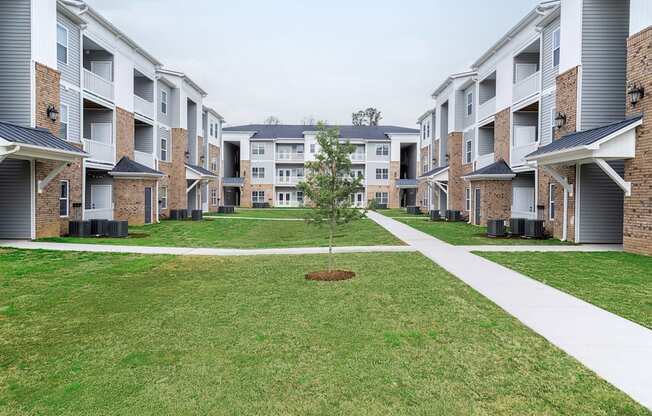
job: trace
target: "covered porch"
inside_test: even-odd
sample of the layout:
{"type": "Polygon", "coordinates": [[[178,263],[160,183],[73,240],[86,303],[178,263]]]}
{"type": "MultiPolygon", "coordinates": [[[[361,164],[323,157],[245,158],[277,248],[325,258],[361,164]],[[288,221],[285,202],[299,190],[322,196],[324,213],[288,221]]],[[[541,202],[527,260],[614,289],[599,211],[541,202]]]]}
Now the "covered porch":
{"type": "Polygon", "coordinates": [[[427,208],[430,211],[438,211],[441,218],[443,218],[448,208],[448,192],[449,170],[448,166],[434,168],[427,172],[419,178],[419,181],[424,181],[431,192],[432,197],[427,208]]]}

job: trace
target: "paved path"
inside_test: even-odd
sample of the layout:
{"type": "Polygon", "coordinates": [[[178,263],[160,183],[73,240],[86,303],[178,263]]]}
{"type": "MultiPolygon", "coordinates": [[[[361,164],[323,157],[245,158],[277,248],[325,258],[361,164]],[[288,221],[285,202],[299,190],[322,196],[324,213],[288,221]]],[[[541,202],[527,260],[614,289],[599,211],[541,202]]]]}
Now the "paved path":
{"type": "Polygon", "coordinates": [[[622,245],[536,245],[482,245],[480,246],[457,246],[457,248],[470,252],[553,252],[616,252],[623,251],[622,245]]]}
{"type": "Polygon", "coordinates": [[[368,216],[397,237],[404,241],[469,285],[552,343],[572,356],[606,380],[652,411],[652,331],[639,325],[478,256],[472,254],[463,248],[452,246],[402,223],[370,211],[368,216]]]}
{"type": "MultiPolygon", "coordinates": [[[[132,246],[89,244],[56,243],[25,241],[9,241],[0,241],[0,247],[26,249],[34,250],[38,249],[58,251],[69,251],[115,253],[156,254],[164,254],[188,256],[241,256],[274,255],[327,254],[328,247],[284,248],[256,249],[227,249],[205,248],[159,247],[132,246]]],[[[360,253],[383,252],[412,252],[417,250],[409,246],[353,246],[349,247],[334,247],[334,253],[360,253]]]]}

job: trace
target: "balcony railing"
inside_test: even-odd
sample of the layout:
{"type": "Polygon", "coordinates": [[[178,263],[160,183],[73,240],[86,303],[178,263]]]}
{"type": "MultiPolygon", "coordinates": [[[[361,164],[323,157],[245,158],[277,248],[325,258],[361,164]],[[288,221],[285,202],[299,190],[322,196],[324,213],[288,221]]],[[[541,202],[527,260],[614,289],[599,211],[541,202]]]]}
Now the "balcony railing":
{"type": "Polygon", "coordinates": [[[115,163],[115,147],[112,143],[108,143],[87,139],[83,139],[84,147],[84,151],[90,155],[89,159],[94,161],[108,163],[115,163]]]}
{"type": "Polygon", "coordinates": [[[143,116],[153,120],[155,117],[155,107],[154,103],[147,100],[134,94],[134,111],[139,114],[143,116]]]}
{"type": "Polygon", "coordinates": [[[100,97],[110,101],[114,101],[114,86],[112,82],[88,70],[84,69],[83,74],[84,72],[84,89],[100,97]]]}
{"type": "Polygon", "coordinates": [[[277,152],[276,157],[277,161],[298,161],[303,162],[304,160],[304,153],[288,152],[277,152]]]}
{"type": "Polygon", "coordinates": [[[224,177],[223,180],[223,186],[228,187],[241,187],[244,185],[245,179],[246,178],[240,177],[224,177]]]}
{"type": "Polygon", "coordinates": [[[494,153],[489,153],[491,154],[479,155],[476,161],[475,171],[476,170],[478,170],[490,165],[495,162],[494,161],[494,153]]]}
{"type": "Polygon", "coordinates": [[[278,176],[277,174],[276,181],[277,185],[296,185],[301,182],[304,181],[304,177],[294,176],[278,176]]]}
{"type": "Polygon", "coordinates": [[[152,169],[155,169],[155,159],[153,154],[139,151],[135,150],[134,153],[134,157],[136,162],[146,166],[152,169]]]}
{"type": "Polygon", "coordinates": [[[277,200],[275,205],[278,207],[302,207],[304,203],[294,200],[289,201],[285,200],[281,201],[282,200],[277,200]]]}
{"type": "Polygon", "coordinates": [[[110,208],[88,209],[84,210],[84,216],[83,214],[85,220],[100,219],[113,220],[114,209],[112,207],[110,208]]]}
{"type": "Polygon", "coordinates": [[[478,121],[484,120],[494,115],[496,107],[496,99],[495,97],[479,105],[478,110],[478,121]]]}
{"type": "Polygon", "coordinates": [[[511,217],[514,218],[521,218],[535,220],[537,219],[537,215],[535,212],[514,210],[516,209],[512,208],[511,213],[511,217]]]}
{"type": "Polygon", "coordinates": [[[351,162],[352,161],[364,161],[365,159],[365,153],[361,153],[355,152],[350,155],[351,162]]]}
{"type": "Polygon", "coordinates": [[[540,73],[538,70],[537,72],[522,80],[514,84],[513,89],[513,102],[516,103],[537,93],[540,92],[540,73]]]}

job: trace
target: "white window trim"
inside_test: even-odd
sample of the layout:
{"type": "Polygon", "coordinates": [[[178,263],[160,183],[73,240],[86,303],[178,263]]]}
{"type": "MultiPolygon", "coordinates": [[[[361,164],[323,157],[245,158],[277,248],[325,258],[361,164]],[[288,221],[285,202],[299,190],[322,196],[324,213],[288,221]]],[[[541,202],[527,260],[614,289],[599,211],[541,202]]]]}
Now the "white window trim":
{"type": "Polygon", "coordinates": [[[467,93],[466,98],[466,116],[469,117],[474,114],[473,113],[473,109],[474,105],[473,100],[473,93],[472,91],[467,93]]]}
{"type": "Polygon", "coordinates": [[[388,192],[376,192],[375,194],[375,198],[376,202],[383,205],[387,205],[389,202],[389,196],[388,192]]]}
{"type": "Polygon", "coordinates": [[[160,191],[160,197],[162,202],[161,205],[161,209],[167,209],[168,207],[168,187],[166,186],[161,186],[160,191]]]}
{"type": "Polygon", "coordinates": [[[251,198],[253,203],[264,203],[265,201],[265,191],[252,191],[252,193],[251,198]]]}
{"type": "Polygon", "coordinates": [[[60,119],[60,123],[64,124],[65,124],[66,124],[66,137],[62,139],[68,140],[69,138],[69,126],[70,128],[69,119],[69,112],[70,108],[69,105],[61,103],[60,106],[60,114],[63,114],[63,108],[65,107],[66,111],[65,112],[66,119],[64,123],[63,118],[62,116],[60,119]]]}
{"type": "Polygon", "coordinates": [[[60,28],[61,28],[65,31],[66,35],[66,45],[59,43],[58,35],[56,40],[56,44],[59,45],[63,46],[66,50],[66,61],[60,61],[58,58],[58,52],[57,55],[57,62],[64,63],[62,64],[68,65],[69,61],[69,32],[68,28],[63,25],[59,23],[57,23],[57,31],[59,27],[60,28]]]}
{"type": "Polygon", "coordinates": [[[66,198],[62,198],[61,195],[61,188],[60,188],[59,189],[60,196],[59,194],[59,217],[62,218],[69,218],[70,212],[70,185],[69,180],[61,180],[60,182],[60,186],[61,187],[62,182],[66,184],[66,198]],[[65,215],[61,215],[60,209],[61,203],[64,199],[66,202],[66,213],[65,215]]]}
{"type": "Polygon", "coordinates": [[[379,144],[377,145],[376,146],[376,156],[381,156],[386,157],[384,156],[389,156],[389,145],[387,144],[379,144]]]}
{"type": "Polygon", "coordinates": [[[389,180],[389,169],[387,168],[376,168],[376,180],[389,180]]]}
{"type": "Polygon", "coordinates": [[[557,207],[555,195],[556,195],[556,187],[554,183],[550,183],[549,185],[548,204],[549,202],[548,217],[549,221],[554,221],[556,216],[556,209],[557,207]],[[550,207],[553,207],[554,205],[554,210],[550,207]],[[554,190],[555,192],[552,191],[554,190]]]}
{"type": "Polygon", "coordinates": [[[160,152],[159,156],[162,161],[169,161],[169,156],[170,158],[169,151],[169,142],[168,138],[165,137],[161,137],[160,142],[160,152]],[[165,151],[165,158],[163,158],[163,151],[165,151]],[[163,142],[165,142],[165,146],[163,146],[163,142]]]}
{"type": "Polygon", "coordinates": [[[252,155],[262,156],[265,155],[265,147],[263,143],[254,143],[252,146],[252,155]]]}
{"type": "Polygon", "coordinates": [[[472,163],[473,159],[473,151],[472,140],[465,140],[464,144],[464,148],[463,159],[464,164],[468,164],[472,163]],[[467,150],[467,146],[470,142],[471,146],[471,150],[467,150]],[[470,155],[468,159],[467,156],[470,155]]]}
{"type": "Polygon", "coordinates": [[[556,107],[552,107],[550,111],[550,125],[551,137],[551,141],[554,141],[555,137],[556,123],[556,107]]]}
{"type": "Polygon", "coordinates": [[[215,188],[211,189],[211,205],[213,206],[217,206],[219,201],[218,200],[218,195],[217,190],[218,189],[215,188]]]}
{"type": "Polygon", "coordinates": [[[465,203],[466,211],[469,212],[471,211],[471,197],[472,191],[471,187],[467,187],[466,189],[465,187],[465,203]]]}
{"type": "Polygon", "coordinates": [[[252,178],[255,179],[264,179],[265,177],[265,167],[252,167],[252,178]]]}
{"type": "Polygon", "coordinates": [[[164,114],[168,115],[168,95],[166,91],[162,90],[161,91],[161,113],[164,114]],[[165,110],[164,112],[163,105],[165,105],[165,110]]]}
{"type": "MultiPolygon", "coordinates": [[[[560,62],[559,61],[556,66],[554,60],[555,52],[557,49],[561,50],[561,28],[558,28],[552,32],[552,41],[551,43],[552,53],[551,55],[553,68],[557,68],[559,66],[560,62]],[[558,32],[559,34],[559,46],[555,47],[555,38],[558,32]]],[[[561,62],[561,53],[560,55],[560,60],[561,62]]]]}

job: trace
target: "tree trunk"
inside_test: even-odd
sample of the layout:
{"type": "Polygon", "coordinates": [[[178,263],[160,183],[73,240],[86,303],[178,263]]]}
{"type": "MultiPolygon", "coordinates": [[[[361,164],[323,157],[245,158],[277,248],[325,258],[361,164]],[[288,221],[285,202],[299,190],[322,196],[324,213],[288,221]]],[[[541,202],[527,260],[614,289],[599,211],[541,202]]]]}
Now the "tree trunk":
{"type": "Polygon", "coordinates": [[[335,226],[334,221],[331,221],[329,237],[329,244],[328,265],[328,270],[329,272],[333,270],[334,269],[333,248],[333,244],[334,230],[335,226]]]}

